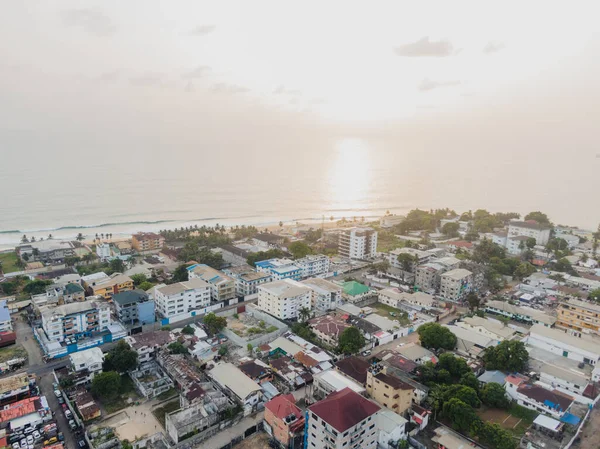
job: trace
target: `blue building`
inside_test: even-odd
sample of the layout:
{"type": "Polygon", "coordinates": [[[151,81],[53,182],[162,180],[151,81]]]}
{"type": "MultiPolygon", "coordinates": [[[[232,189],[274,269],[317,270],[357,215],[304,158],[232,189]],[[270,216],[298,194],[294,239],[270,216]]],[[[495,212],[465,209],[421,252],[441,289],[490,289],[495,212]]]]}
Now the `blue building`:
{"type": "Polygon", "coordinates": [[[142,290],[132,290],[118,293],[112,297],[118,318],[121,323],[130,325],[137,324],[141,325],[155,322],[155,304],[153,300],[149,299],[148,295],[142,290]]]}
{"type": "Polygon", "coordinates": [[[271,275],[273,280],[281,280],[285,279],[300,280],[303,276],[303,269],[295,264],[292,260],[283,258],[283,259],[275,258],[258,262],[255,263],[257,271],[269,274],[271,275]]]}

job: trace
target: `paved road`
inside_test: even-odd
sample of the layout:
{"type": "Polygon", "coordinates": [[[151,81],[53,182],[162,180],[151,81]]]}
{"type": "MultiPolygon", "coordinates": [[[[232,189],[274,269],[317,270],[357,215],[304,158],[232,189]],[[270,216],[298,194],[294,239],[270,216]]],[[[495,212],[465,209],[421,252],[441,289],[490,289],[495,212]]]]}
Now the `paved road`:
{"type": "Polygon", "coordinates": [[[37,382],[42,394],[46,396],[50,409],[54,412],[54,416],[59,431],[63,432],[65,440],[65,444],[66,448],[77,448],[77,439],[70,430],[68,423],[61,406],[58,401],[53,391],[53,383],[55,380],[52,373],[48,373],[38,378],[37,382]]]}

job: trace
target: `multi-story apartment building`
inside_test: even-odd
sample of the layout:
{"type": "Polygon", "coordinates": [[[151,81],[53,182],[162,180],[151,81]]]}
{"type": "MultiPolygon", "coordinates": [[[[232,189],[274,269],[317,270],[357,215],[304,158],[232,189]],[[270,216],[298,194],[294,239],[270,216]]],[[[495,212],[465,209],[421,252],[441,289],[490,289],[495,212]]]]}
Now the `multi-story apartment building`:
{"type": "Polygon", "coordinates": [[[8,331],[9,333],[13,329],[12,325],[12,321],[6,300],[0,300],[0,332],[8,331]]]}
{"type": "Polygon", "coordinates": [[[67,257],[74,256],[74,245],[70,242],[48,239],[24,244],[17,246],[16,250],[18,255],[23,259],[23,256],[27,255],[28,261],[39,261],[45,263],[57,263],[62,262],[67,257]]]}
{"type": "Polygon", "coordinates": [[[414,387],[398,378],[387,374],[387,368],[379,364],[370,367],[367,373],[366,390],[369,396],[381,405],[401,415],[410,408],[414,392],[414,387]]]}
{"type": "Polygon", "coordinates": [[[312,308],[314,309],[323,311],[334,310],[342,303],[342,286],[321,278],[311,278],[300,282],[311,289],[311,300],[312,308]]]}
{"type": "Polygon", "coordinates": [[[272,281],[271,275],[266,273],[260,272],[251,271],[246,273],[239,275],[235,278],[236,288],[236,292],[238,296],[242,296],[252,295],[258,293],[258,287],[261,285],[272,281]]]}
{"type": "Polygon", "coordinates": [[[306,257],[296,260],[295,264],[302,269],[302,278],[315,277],[323,277],[327,275],[329,271],[330,262],[329,257],[325,255],[320,254],[318,255],[307,255],[306,257]]]}
{"type": "Polygon", "coordinates": [[[567,330],[570,334],[600,334],[600,306],[592,303],[575,299],[570,299],[561,303],[557,309],[557,317],[556,326],[567,330]]]}
{"type": "Polygon", "coordinates": [[[139,252],[159,250],[163,248],[165,241],[164,237],[158,234],[150,232],[143,233],[137,233],[132,236],[132,246],[135,250],[139,252]]]}
{"type": "Polygon", "coordinates": [[[460,263],[460,260],[454,257],[443,257],[423,264],[416,267],[415,272],[415,284],[420,290],[427,291],[433,290],[437,291],[440,287],[441,275],[445,272],[458,267],[460,263]]]}
{"type": "Polygon", "coordinates": [[[264,421],[264,426],[266,431],[285,448],[295,447],[299,448],[302,447],[302,438],[304,431],[305,420],[301,409],[295,403],[295,399],[293,395],[289,394],[287,395],[279,395],[265,404],[264,421]]]}
{"type": "Polygon", "coordinates": [[[209,306],[211,302],[211,285],[199,278],[193,278],[188,281],[162,286],[155,287],[154,297],[157,311],[164,317],[168,318],[179,314],[186,313],[192,310],[201,309],[209,306]]]}
{"type": "Polygon", "coordinates": [[[527,240],[532,237],[529,237],[521,235],[517,235],[515,236],[511,236],[507,237],[506,242],[506,248],[508,253],[512,255],[520,255],[527,247],[527,240]]]}
{"type": "Polygon", "coordinates": [[[381,407],[348,388],[332,393],[324,399],[310,406],[307,414],[306,439],[308,448],[321,449],[377,449],[378,434],[374,415],[379,411],[381,407]]]}
{"type": "Polygon", "coordinates": [[[258,287],[258,307],[262,310],[280,319],[291,320],[297,319],[301,309],[311,309],[311,289],[305,285],[297,281],[290,279],[285,279],[264,284],[258,287]]]}
{"type": "Polygon", "coordinates": [[[79,385],[91,382],[95,375],[101,373],[104,358],[104,354],[100,348],[96,347],[70,354],[71,370],[75,378],[75,384],[79,385]]]}
{"type": "Polygon", "coordinates": [[[112,297],[117,317],[123,324],[142,324],[153,323],[155,320],[155,305],[154,301],[149,299],[148,295],[143,290],[135,290],[118,293],[112,297]]]}
{"type": "Polygon", "coordinates": [[[147,362],[156,358],[157,355],[160,348],[166,345],[172,341],[172,333],[159,330],[155,331],[139,333],[125,337],[125,339],[132,349],[138,353],[138,362],[140,363],[147,362]]]}
{"type": "Polygon", "coordinates": [[[440,296],[445,299],[455,301],[459,301],[462,299],[471,291],[473,282],[473,275],[471,271],[461,268],[457,268],[444,273],[441,277],[440,288],[440,296]]]}
{"type": "Polygon", "coordinates": [[[356,227],[342,230],[339,235],[338,250],[340,256],[353,259],[368,259],[372,258],[376,255],[377,247],[377,233],[374,229],[367,227],[356,227]]]}
{"type": "Polygon", "coordinates": [[[431,253],[414,248],[399,248],[388,252],[387,257],[388,261],[391,267],[398,269],[404,269],[404,264],[398,260],[398,256],[402,254],[407,254],[413,257],[414,261],[411,266],[409,271],[414,272],[415,268],[420,265],[428,262],[432,259],[433,255],[431,253]]]}
{"type": "Polygon", "coordinates": [[[95,332],[103,331],[107,329],[111,323],[110,314],[110,307],[106,300],[95,299],[90,301],[76,302],[53,307],[45,307],[41,310],[42,326],[48,340],[61,342],[68,338],[74,337],[77,338],[88,336],[95,332]]]}
{"type": "Polygon", "coordinates": [[[112,298],[116,293],[133,290],[134,286],[133,280],[128,276],[119,273],[115,273],[107,279],[101,280],[88,287],[91,291],[92,295],[101,296],[107,299],[112,298]]]}
{"type": "Polygon", "coordinates": [[[508,232],[508,238],[518,236],[522,236],[534,238],[537,245],[546,245],[550,238],[551,226],[540,224],[532,220],[530,221],[515,221],[509,223],[508,232]]]}
{"type": "Polygon", "coordinates": [[[188,267],[188,278],[191,280],[197,278],[207,282],[210,286],[211,301],[218,302],[228,300],[236,297],[236,285],[234,279],[215,269],[205,264],[196,264],[188,267]]]}
{"type": "Polygon", "coordinates": [[[257,271],[271,275],[273,280],[280,280],[287,279],[300,280],[303,276],[303,269],[290,259],[284,258],[276,258],[257,262],[255,263],[257,271]]]}

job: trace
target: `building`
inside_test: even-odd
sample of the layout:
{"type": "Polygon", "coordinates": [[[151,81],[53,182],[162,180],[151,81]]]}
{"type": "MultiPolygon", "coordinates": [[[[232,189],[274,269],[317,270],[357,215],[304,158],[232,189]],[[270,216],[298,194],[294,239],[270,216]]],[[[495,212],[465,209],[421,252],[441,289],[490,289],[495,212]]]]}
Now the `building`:
{"type": "Polygon", "coordinates": [[[248,265],[246,264],[239,266],[226,269],[224,271],[227,275],[234,279],[236,294],[239,297],[243,297],[257,294],[259,285],[269,282],[273,280],[270,274],[262,272],[257,272],[248,265]]]}
{"type": "Polygon", "coordinates": [[[219,385],[222,390],[227,392],[241,405],[245,407],[248,412],[252,407],[256,406],[260,400],[262,395],[262,391],[260,386],[244,374],[241,370],[231,363],[217,363],[208,373],[209,377],[219,385]]]}
{"type": "Polygon", "coordinates": [[[264,421],[264,428],[267,433],[280,443],[283,448],[301,448],[304,431],[305,419],[300,408],[296,406],[294,396],[290,394],[286,395],[279,395],[265,404],[264,421]]]}
{"type": "Polygon", "coordinates": [[[302,271],[302,278],[317,277],[325,277],[329,273],[330,263],[329,257],[325,255],[321,254],[315,255],[308,255],[303,258],[299,259],[295,261],[296,265],[300,267],[302,271]]]}
{"type": "Polygon", "coordinates": [[[236,287],[235,282],[232,278],[217,270],[204,264],[197,264],[187,267],[188,277],[191,280],[195,278],[198,278],[210,284],[210,297],[213,302],[218,302],[228,300],[236,297],[236,287]]]}
{"type": "Polygon", "coordinates": [[[254,245],[267,250],[270,249],[275,249],[281,247],[285,242],[285,238],[281,236],[275,234],[269,233],[260,233],[253,237],[252,241],[254,245]]]}
{"type": "Polygon", "coordinates": [[[433,257],[431,253],[414,248],[409,248],[405,247],[403,248],[399,248],[391,251],[387,254],[387,258],[389,263],[391,267],[398,269],[404,270],[404,265],[398,261],[398,257],[402,254],[406,254],[412,257],[414,261],[408,271],[414,272],[416,267],[423,264],[430,262],[433,257]]]}
{"type": "Polygon", "coordinates": [[[390,410],[382,409],[375,414],[376,429],[378,430],[378,447],[387,449],[390,448],[397,448],[400,440],[407,440],[406,427],[408,420],[390,410]]]}
{"type": "MultiPolygon", "coordinates": [[[[544,413],[558,420],[567,413],[574,401],[573,397],[554,389],[555,390],[549,390],[541,386],[523,383],[517,387],[516,398],[516,402],[521,406],[544,413]]],[[[515,384],[509,383],[506,384],[511,387],[515,384]]]]}
{"type": "Polygon", "coordinates": [[[337,346],[339,337],[342,332],[352,326],[337,315],[324,315],[312,319],[307,322],[313,331],[318,339],[328,345],[333,347],[337,346]]]}
{"type": "Polygon", "coordinates": [[[161,330],[139,333],[125,337],[125,339],[132,349],[136,351],[138,355],[138,362],[140,363],[147,362],[155,358],[159,349],[164,346],[173,341],[173,338],[170,332],[161,330]]]}
{"type": "Polygon", "coordinates": [[[435,299],[430,295],[422,292],[408,293],[402,291],[396,288],[386,288],[378,292],[378,298],[380,302],[394,308],[401,309],[403,303],[408,305],[427,309],[435,307],[436,303],[435,299]]]}
{"type": "Polygon", "coordinates": [[[303,278],[303,269],[293,261],[291,259],[283,258],[275,258],[256,262],[256,271],[271,275],[273,280],[279,280],[288,279],[299,280],[303,278]]]}
{"type": "Polygon", "coordinates": [[[489,370],[486,371],[478,377],[478,381],[479,381],[482,387],[487,384],[492,383],[497,383],[503,387],[505,383],[506,375],[500,371],[496,370],[489,370]]]}
{"type": "Polygon", "coordinates": [[[54,264],[64,262],[65,258],[74,256],[74,246],[72,242],[54,240],[52,239],[47,239],[23,244],[16,247],[16,251],[22,260],[26,254],[28,262],[39,261],[45,263],[50,263],[54,264]]]}
{"type": "Polygon", "coordinates": [[[531,237],[527,237],[522,235],[518,235],[514,236],[508,236],[506,242],[506,248],[508,253],[512,255],[519,255],[527,249],[527,240],[531,237]]]}
{"type": "Polygon", "coordinates": [[[473,275],[471,271],[460,268],[459,268],[448,271],[441,275],[440,290],[440,296],[446,300],[457,301],[461,301],[470,292],[473,287],[473,275]]]}
{"type": "Polygon", "coordinates": [[[9,332],[13,329],[12,325],[12,321],[6,300],[0,300],[0,332],[9,332]]]}
{"type": "Polygon", "coordinates": [[[523,236],[529,238],[534,238],[536,241],[536,245],[546,246],[550,238],[551,227],[547,225],[537,223],[533,219],[528,221],[515,221],[509,223],[508,232],[508,238],[518,236],[523,236]]]}
{"type": "Polygon", "coordinates": [[[211,286],[201,278],[191,278],[189,281],[181,282],[159,287],[155,287],[154,296],[154,300],[156,304],[156,309],[160,315],[167,318],[188,312],[192,310],[202,309],[208,307],[211,303],[211,286]]]}
{"type": "Polygon", "coordinates": [[[377,249],[377,232],[371,228],[365,227],[364,228],[354,227],[355,228],[344,229],[340,231],[338,245],[338,252],[340,256],[352,259],[370,259],[375,257],[377,249]]]}
{"type": "Polygon", "coordinates": [[[434,262],[429,262],[424,264],[417,266],[415,270],[415,286],[424,291],[436,291],[440,288],[441,276],[447,269],[441,264],[434,262]]]}
{"type": "Polygon", "coordinates": [[[342,295],[343,299],[351,303],[358,302],[370,296],[371,292],[369,288],[365,285],[356,281],[348,281],[343,283],[343,291],[342,295]]]}
{"type": "Polygon", "coordinates": [[[570,333],[578,335],[585,334],[600,334],[600,306],[592,303],[575,299],[570,299],[560,303],[557,309],[557,320],[555,326],[565,329],[570,333]]]}
{"type": "Polygon", "coordinates": [[[0,378],[0,405],[2,406],[30,397],[31,394],[30,389],[30,385],[35,385],[35,380],[26,373],[21,373],[8,377],[0,378]]]}
{"type": "Polygon", "coordinates": [[[568,358],[591,365],[595,365],[600,359],[600,345],[598,339],[588,336],[576,337],[558,329],[553,329],[537,324],[531,327],[529,336],[527,338],[527,344],[534,347],[550,352],[556,355],[568,358]]]}
{"type": "Polygon", "coordinates": [[[495,340],[501,341],[507,339],[511,339],[517,331],[497,321],[490,320],[476,316],[464,318],[462,321],[456,322],[456,325],[472,331],[480,333],[480,334],[495,340]]]}
{"type": "Polygon", "coordinates": [[[164,237],[155,233],[149,232],[143,232],[132,235],[132,247],[138,252],[153,251],[162,249],[165,243],[164,237]]]}
{"type": "Polygon", "coordinates": [[[109,299],[114,295],[120,292],[134,290],[134,285],[133,280],[128,276],[119,273],[115,273],[106,279],[95,282],[89,287],[91,289],[92,295],[99,296],[109,299]]]}
{"type": "Polygon", "coordinates": [[[411,385],[392,375],[388,375],[386,367],[378,364],[370,368],[367,373],[366,389],[369,396],[383,406],[398,414],[402,415],[410,408],[412,401],[414,389],[411,385]]]}
{"type": "Polygon", "coordinates": [[[70,354],[71,371],[74,375],[75,379],[75,385],[85,384],[91,382],[95,375],[101,373],[104,359],[104,354],[99,347],[92,348],[70,354]]]}
{"type": "Polygon", "coordinates": [[[437,363],[437,358],[434,353],[423,347],[415,343],[410,343],[401,346],[396,349],[396,352],[402,356],[420,365],[428,362],[437,363]]]}
{"type": "Polygon", "coordinates": [[[351,356],[339,360],[335,365],[336,370],[347,377],[364,386],[366,383],[368,370],[371,365],[370,363],[356,356],[351,356]]]}
{"type": "Polygon", "coordinates": [[[354,448],[367,449],[376,449],[378,437],[374,415],[380,410],[379,406],[348,388],[340,391],[332,393],[326,398],[310,406],[307,415],[307,431],[306,440],[308,448],[323,449],[350,449],[354,448]]]}
{"type": "Polygon", "coordinates": [[[110,278],[107,274],[101,271],[99,272],[84,276],[82,276],[80,281],[83,287],[92,295],[92,289],[96,284],[104,282],[110,278]]]}
{"type": "Polygon", "coordinates": [[[379,223],[380,223],[380,227],[385,228],[390,228],[399,224],[403,222],[406,218],[405,216],[401,215],[389,214],[391,215],[386,215],[380,218],[379,223]]]}
{"type": "Polygon", "coordinates": [[[548,327],[553,327],[556,321],[556,317],[551,316],[532,308],[524,307],[519,307],[503,301],[488,301],[485,306],[486,312],[504,316],[517,321],[529,324],[537,324],[548,327]]]}
{"type": "Polygon", "coordinates": [[[334,310],[342,303],[342,287],[339,285],[321,278],[312,278],[301,281],[301,283],[311,289],[311,305],[314,310],[327,311],[334,310]]]}
{"type": "Polygon", "coordinates": [[[125,324],[146,324],[155,322],[155,304],[153,300],[149,299],[147,293],[141,290],[134,290],[118,293],[113,296],[113,302],[118,320],[125,324]]]}
{"type": "Polygon", "coordinates": [[[474,358],[481,357],[484,351],[489,347],[498,345],[499,341],[481,334],[475,331],[454,325],[442,325],[447,328],[457,337],[456,350],[457,353],[474,358]]]}
{"type": "Polygon", "coordinates": [[[109,243],[98,243],[96,246],[96,254],[101,261],[104,262],[110,260],[112,257],[112,252],[109,243]]]}
{"type": "Polygon", "coordinates": [[[285,279],[264,284],[258,287],[258,307],[262,310],[282,320],[294,320],[299,318],[300,309],[311,309],[311,289],[305,285],[297,281],[290,279],[285,279]]]}
{"type": "Polygon", "coordinates": [[[345,389],[349,389],[358,394],[364,395],[366,391],[365,387],[364,387],[353,380],[343,375],[336,370],[326,370],[315,375],[313,385],[313,396],[318,399],[322,399],[335,392],[339,392],[345,389]]]}
{"type": "MultiPolygon", "coordinates": [[[[26,432],[31,432],[52,419],[52,414],[46,396],[33,396],[19,401],[13,404],[5,406],[0,412],[0,423],[2,423],[2,428],[3,437],[0,441],[6,443],[6,434],[10,431],[10,437],[14,437],[16,434],[23,433],[27,428],[31,429],[26,432]]],[[[23,448],[30,446],[25,444],[20,446],[23,448]]],[[[2,444],[8,449],[8,444],[2,444]]]]}
{"type": "Polygon", "coordinates": [[[130,376],[134,383],[136,389],[145,399],[151,399],[156,397],[174,387],[174,384],[167,374],[163,370],[157,362],[153,360],[151,361],[140,363],[137,369],[129,373],[130,376]]]}
{"type": "Polygon", "coordinates": [[[61,342],[70,338],[78,338],[89,336],[93,333],[105,330],[111,325],[110,311],[110,307],[107,301],[98,299],[61,305],[54,307],[45,307],[41,308],[42,327],[48,339],[48,340],[61,342]]]}
{"type": "Polygon", "coordinates": [[[434,430],[435,435],[430,439],[437,444],[436,449],[480,449],[482,448],[472,441],[444,426],[445,427],[440,426],[434,430]]]}
{"type": "Polygon", "coordinates": [[[100,408],[92,396],[85,388],[79,388],[75,391],[74,400],[75,406],[84,421],[89,421],[93,419],[99,418],[101,416],[101,412],[100,408]]]}

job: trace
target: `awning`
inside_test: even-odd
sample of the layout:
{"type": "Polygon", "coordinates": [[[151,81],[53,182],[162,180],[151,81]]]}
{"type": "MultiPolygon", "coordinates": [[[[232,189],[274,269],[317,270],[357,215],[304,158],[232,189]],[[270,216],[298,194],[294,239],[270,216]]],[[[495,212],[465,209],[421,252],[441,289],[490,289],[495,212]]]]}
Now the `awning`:
{"type": "Polygon", "coordinates": [[[560,421],[571,425],[578,425],[581,421],[579,417],[576,416],[569,413],[566,413],[561,417],[560,421]]]}

